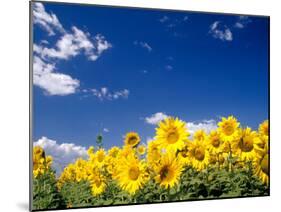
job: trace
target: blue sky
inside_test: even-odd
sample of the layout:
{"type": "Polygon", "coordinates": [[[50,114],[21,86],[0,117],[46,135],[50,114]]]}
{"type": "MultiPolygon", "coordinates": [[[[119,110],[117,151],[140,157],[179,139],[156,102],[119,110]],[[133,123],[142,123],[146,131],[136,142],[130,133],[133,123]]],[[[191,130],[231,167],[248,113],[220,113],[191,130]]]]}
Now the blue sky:
{"type": "Polygon", "coordinates": [[[235,115],[243,125],[256,129],[259,123],[268,118],[268,19],[264,17],[226,15],[134,9],[44,3],[33,5],[34,19],[34,77],[33,138],[35,142],[44,136],[59,143],[71,143],[85,147],[95,144],[95,138],[99,132],[103,134],[105,147],[122,144],[122,136],[131,131],[137,131],[141,136],[144,143],[148,137],[153,137],[156,121],[168,115],[176,116],[194,126],[209,126],[218,121],[220,116],[235,115]]]}

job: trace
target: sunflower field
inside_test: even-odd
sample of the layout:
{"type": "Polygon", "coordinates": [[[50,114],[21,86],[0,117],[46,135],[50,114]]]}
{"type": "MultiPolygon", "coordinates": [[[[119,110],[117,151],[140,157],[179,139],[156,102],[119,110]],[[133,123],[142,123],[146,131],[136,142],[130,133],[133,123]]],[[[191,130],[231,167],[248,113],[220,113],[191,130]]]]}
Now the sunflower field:
{"type": "Polygon", "coordinates": [[[227,118],[223,118],[218,124],[217,129],[207,133],[202,130],[198,130],[191,136],[184,122],[177,118],[169,117],[159,123],[156,129],[154,139],[146,144],[142,144],[139,134],[135,132],[126,133],[122,147],[115,146],[107,150],[104,149],[100,138],[97,147],[91,146],[87,151],[88,155],[87,159],[78,158],[75,163],[67,165],[58,177],[52,167],[52,157],[45,154],[44,150],[38,146],[33,147],[33,210],[61,208],[70,208],[113,205],[175,201],[236,197],[245,196],[260,196],[269,195],[269,138],[268,119],[259,125],[259,129],[255,131],[248,127],[243,128],[233,115],[227,118]]]}

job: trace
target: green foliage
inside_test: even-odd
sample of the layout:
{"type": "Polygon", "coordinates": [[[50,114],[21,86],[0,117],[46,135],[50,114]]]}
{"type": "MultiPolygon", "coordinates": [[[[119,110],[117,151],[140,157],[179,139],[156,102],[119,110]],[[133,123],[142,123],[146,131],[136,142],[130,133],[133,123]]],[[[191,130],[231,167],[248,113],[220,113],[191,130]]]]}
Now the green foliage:
{"type": "Polygon", "coordinates": [[[37,210],[49,208],[47,209],[55,209],[59,208],[64,207],[64,204],[56,186],[56,181],[54,172],[51,170],[49,170],[43,174],[38,175],[37,177],[33,179],[33,210],[37,210]]]}
{"type": "Polygon", "coordinates": [[[182,176],[180,188],[180,192],[177,196],[182,196],[185,201],[185,199],[212,198],[235,197],[247,196],[251,196],[268,195],[268,187],[253,175],[252,170],[248,168],[242,169],[233,169],[231,172],[226,169],[208,168],[207,170],[200,172],[195,171],[191,168],[187,168],[187,169],[182,176]]]}
{"type": "Polygon", "coordinates": [[[131,195],[121,189],[114,180],[107,181],[107,186],[105,191],[101,194],[97,196],[93,196],[91,192],[91,187],[89,181],[71,182],[64,183],[59,194],[55,185],[56,181],[53,173],[51,172],[40,176],[34,180],[34,193],[33,209],[51,209],[55,208],[76,207],[98,206],[122,204],[145,203],[172,201],[186,200],[222,198],[230,197],[255,196],[268,195],[268,187],[264,184],[256,177],[252,174],[251,164],[243,168],[234,168],[230,170],[226,167],[222,168],[214,167],[199,172],[190,167],[186,167],[181,176],[180,183],[172,188],[166,189],[156,184],[153,178],[142,189],[131,195]]]}
{"type": "Polygon", "coordinates": [[[62,187],[60,192],[65,202],[67,207],[82,207],[91,206],[93,197],[91,193],[91,190],[90,183],[87,181],[73,182],[66,182],[62,187]]]}

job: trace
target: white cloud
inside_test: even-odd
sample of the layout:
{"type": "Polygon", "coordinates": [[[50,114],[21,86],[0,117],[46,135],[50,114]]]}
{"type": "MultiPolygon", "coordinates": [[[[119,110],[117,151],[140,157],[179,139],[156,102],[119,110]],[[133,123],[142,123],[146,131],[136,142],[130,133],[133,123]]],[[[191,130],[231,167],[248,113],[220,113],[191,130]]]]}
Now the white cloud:
{"type": "MultiPolygon", "coordinates": [[[[217,128],[217,124],[215,120],[211,119],[209,120],[205,120],[197,122],[186,122],[186,126],[188,131],[192,136],[197,130],[203,130],[207,133],[208,133],[212,130],[216,129],[217,128]]],[[[153,125],[156,125],[163,120],[168,117],[170,116],[166,114],[161,112],[158,112],[148,117],[145,118],[146,123],[153,125]]]]}
{"type": "Polygon", "coordinates": [[[163,23],[169,20],[169,17],[168,16],[164,16],[160,19],[158,20],[162,23],[163,23]]]}
{"type": "Polygon", "coordinates": [[[48,95],[62,95],[60,96],[66,95],[73,94],[79,86],[79,81],[80,80],[74,79],[70,76],[65,74],[54,72],[56,67],[55,68],[55,64],[47,63],[42,60],[37,56],[34,56],[33,69],[34,72],[33,77],[33,83],[46,91],[48,95]]]}
{"type": "Polygon", "coordinates": [[[233,40],[233,36],[231,30],[226,25],[222,25],[219,21],[216,21],[212,24],[211,24],[209,32],[214,38],[219,39],[223,41],[231,41],[233,40]]]}
{"type": "Polygon", "coordinates": [[[56,142],[58,141],[52,140],[46,137],[42,137],[32,144],[35,146],[41,146],[45,151],[46,155],[51,155],[53,158],[53,166],[57,173],[58,174],[62,171],[64,167],[68,165],[70,163],[74,163],[77,158],[87,158],[87,151],[85,147],[74,145],[76,144],[70,143],[64,143],[60,144],[56,142]]]}
{"type": "Polygon", "coordinates": [[[106,50],[112,47],[112,46],[103,36],[99,34],[95,36],[93,40],[90,39],[90,34],[86,33],[74,26],[72,28],[72,33],[65,33],[57,42],[54,48],[50,48],[37,45],[34,51],[38,54],[43,58],[52,58],[68,60],[69,58],[74,57],[83,52],[87,56],[89,60],[93,60],[93,61],[97,60],[100,55],[106,50]]]}
{"type": "MultiPolygon", "coordinates": [[[[67,32],[60,23],[56,15],[47,13],[42,3],[34,3],[33,11],[34,17],[34,23],[40,25],[49,32],[49,36],[55,34],[54,30],[60,31],[62,34],[53,47],[47,47],[50,43],[46,40],[39,41],[39,44],[34,44],[33,51],[34,49],[34,62],[33,66],[34,72],[34,85],[38,86],[44,90],[49,95],[67,95],[75,93],[80,85],[79,80],[75,79],[69,75],[56,71],[56,65],[53,59],[68,60],[71,58],[83,53],[90,60],[94,61],[98,59],[104,51],[105,51],[113,46],[107,41],[103,35],[99,34],[93,37],[87,32],[81,30],[75,26],[71,26],[71,32],[67,32]]],[[[118,92],[115,96],[120,95],[118,92]]]]}
{"type": "Polygon", "coordinates": [[[240,29],[244,28],[244,25],[242,23],[238,22],[236,22],[234,26],[237,28],[241,28],[240,29]]]}
{"type": "Polygon", "coordinates": [[[128,89],[124,89],[119,91],[115,91],[111,92],[107,87],[103,87],[99,90],[100,89],[90,89],[90,93],[97,97],[101,100],[116,100],[120,98],[127,99],[130,93],[128,89]]]}
{"type": "Polygon", "coordinates": [[[248,16],[239,16],[237,19],[237,21],[234,25],[235,28],[243,29],[244,28],[248,25],[251,21],[248,16]]]}
{"type": "Polygon", "coordinates": [[[149,117],[146,117],[145,119],[146,123],[154,125],[158,124],[158,123],[168,117],[169,116],[161,112],[158,112],[154,114],[149,117]]]}
{"type": "Polygon", "coordinates": [[[103,128],[103,131],[106,133],[110,132],[109,131],[109,129],[107,128],[103,128]]]}
{"type": "Polygon", "coordinates": [[[204,120],[201,122],[187,122],[186,125],[188,131],[188,133],[189,131],[192,136],[197,130],[203,130],[207,133],[208,133],[212,130],[216,129],[217,128],[217,124],[215,120],[211,119],[212,120],[204,120]]]}
{"type": "Polygon", "coordinates": [[[51,13],[50,14],[46,12],[46,11],[43,4],[41,3],[34,3],[33,6],[33,10],[34,24],[38,24],[48,32],[50,36],[53,35],[55,35],[55,31],[53,30],[58,30],[59,32],[64,33],[65,31],[63,27],[55,14],[51,13]]]}
{"type": "Polygon", "coordinates": [[[146,42],[140,41],[141,42],[137,41],[134,41],[134,45],[137,45],[142,46],[140,47],[147,49],[150,53],[152,51],[152,47],[146,42]]]}

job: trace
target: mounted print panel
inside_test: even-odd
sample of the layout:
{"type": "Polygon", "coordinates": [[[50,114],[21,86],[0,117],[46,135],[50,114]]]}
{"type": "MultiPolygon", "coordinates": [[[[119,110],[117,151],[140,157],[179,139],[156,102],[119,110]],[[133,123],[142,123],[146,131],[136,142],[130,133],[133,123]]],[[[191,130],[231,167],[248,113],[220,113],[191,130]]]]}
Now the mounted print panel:
{"type": "Polygon", "coordinates": [[[31,125],[30,162],[31,210],[44,210],[187,201],[262,196],[269,196],[269,17],[259,16],[153,9],[135,8],[34,1],[30,3],[31,17],[31,125]]]}

